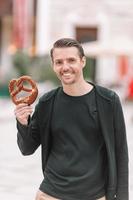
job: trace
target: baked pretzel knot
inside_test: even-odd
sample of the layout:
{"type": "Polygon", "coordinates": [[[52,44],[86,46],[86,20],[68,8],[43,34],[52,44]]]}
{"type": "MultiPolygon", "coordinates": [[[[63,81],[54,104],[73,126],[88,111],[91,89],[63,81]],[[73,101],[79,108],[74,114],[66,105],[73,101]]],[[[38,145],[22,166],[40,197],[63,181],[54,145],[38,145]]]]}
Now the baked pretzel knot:
{"type": "Polygon", "coordinates": [[[36,84],[31,78],[30,76],[21,76],[20,78],[16,79],[12,79],[9,84],[9,92],[13,102],[17,105],[21,103],[25,103],[29,105],[30,105],[34,102],[37,97],[38,93],[38,90],[36,84]],[[17,97],[21,91],[25,91],[26,92],[30,94],[27,96],[21,97],[17,97]],[[31,88],[28,88],[24,86],[24,83],[29,83],[31,86],[31,88]]]}

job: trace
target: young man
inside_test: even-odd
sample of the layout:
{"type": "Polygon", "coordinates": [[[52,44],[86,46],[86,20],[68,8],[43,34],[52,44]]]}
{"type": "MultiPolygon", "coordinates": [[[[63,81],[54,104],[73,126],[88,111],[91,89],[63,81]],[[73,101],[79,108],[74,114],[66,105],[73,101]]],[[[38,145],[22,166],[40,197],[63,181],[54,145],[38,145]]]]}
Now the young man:
{"type": "Polygon", "coordinates": [[[42,154],[42,167],[44,175],[44,179],[41,184],[35,200],[38,200],[105,200],[128,200],[128,154],[124,118],[119,98],[116,93],[110,90],[88,82],[86,82],[83,76],[83,68],[85,67],[86,61],[82,46],[75,40],[68,38],[64,38],[55,42],[51,51],[51,54],[53,69],[59,79],[60,79],[62,86],[45,94],[40,98],[39,102],[36,106],[33,116],[29,120],[29,116],[32,112],[32,108],[25,104],[16,105],[15,114],[17,119],[18,137],[18,145],[23,155],[31,155],[41,144],[42,154]]]}

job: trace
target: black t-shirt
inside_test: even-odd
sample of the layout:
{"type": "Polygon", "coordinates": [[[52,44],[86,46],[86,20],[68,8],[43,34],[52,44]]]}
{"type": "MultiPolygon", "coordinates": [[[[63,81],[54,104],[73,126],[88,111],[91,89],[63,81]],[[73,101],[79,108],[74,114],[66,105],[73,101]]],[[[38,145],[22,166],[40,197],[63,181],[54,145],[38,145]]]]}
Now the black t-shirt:
{"type": "Polygon", "coordinates": [[[56,97],[53,112],[51,124],[52,138],[53,143],[52,148],[47,164],[45,172],[45,178],[43,182],[40,187],[42,191],[47,193],[50,195],[60,199],[67,200],[94,200],[101,197],[105,195],[106,165],[106,157],[105,144],[100,129],[96,104],[95,91],[94,87],[90,92],[84,95],[80,96],[70,96],[64,93],[61,88],[56,97]]]}

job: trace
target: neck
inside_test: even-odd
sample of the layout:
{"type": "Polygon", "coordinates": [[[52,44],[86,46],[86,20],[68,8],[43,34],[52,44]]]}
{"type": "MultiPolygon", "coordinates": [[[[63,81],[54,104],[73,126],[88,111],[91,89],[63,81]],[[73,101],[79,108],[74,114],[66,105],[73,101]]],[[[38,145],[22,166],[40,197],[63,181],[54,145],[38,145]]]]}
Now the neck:
{"type": "Polygon", "coordinates": [[[63,91],[67,94],[71,96],[80,96],[85,94],[91,91],[93,87],[94,86],[90,84],[84,80],[79,83],[81,84],[76,83],[68,85],[63,85],[63,91]]]}

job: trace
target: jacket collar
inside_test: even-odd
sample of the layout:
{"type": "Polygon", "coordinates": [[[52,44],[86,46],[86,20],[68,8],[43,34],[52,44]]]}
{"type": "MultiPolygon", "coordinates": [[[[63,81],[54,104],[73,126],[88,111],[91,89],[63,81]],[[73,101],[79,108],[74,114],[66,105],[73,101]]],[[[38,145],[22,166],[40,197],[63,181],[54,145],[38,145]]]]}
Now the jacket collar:
{"type": "MultiPolygon", "coordinates": [[[[88,81],[89,84],[93,85],[94,88],[95,86],[96,92],[101,98],[102,98],[107,101],[112,101],[113,95],[114,97],[114,92],[111,90],[106,88],[93,83],[88,81]]],[[[49,100],[53,97],[55,97],[55,96],[62,87],[60,85],[58,88],[54,89],[51,91],[43,95],[40,99],[41,102],[45,102],[49,100]]]]}
{"type": "Polygon", "coordinates": [[[87,82],[90,84],[94,86],[98,95],[101,95],[99,96],[108,101],[112,101],[112,97],[114,96],[114,92],[111,90],[104,87],[98,85],[91,82],[87,82]]]}

